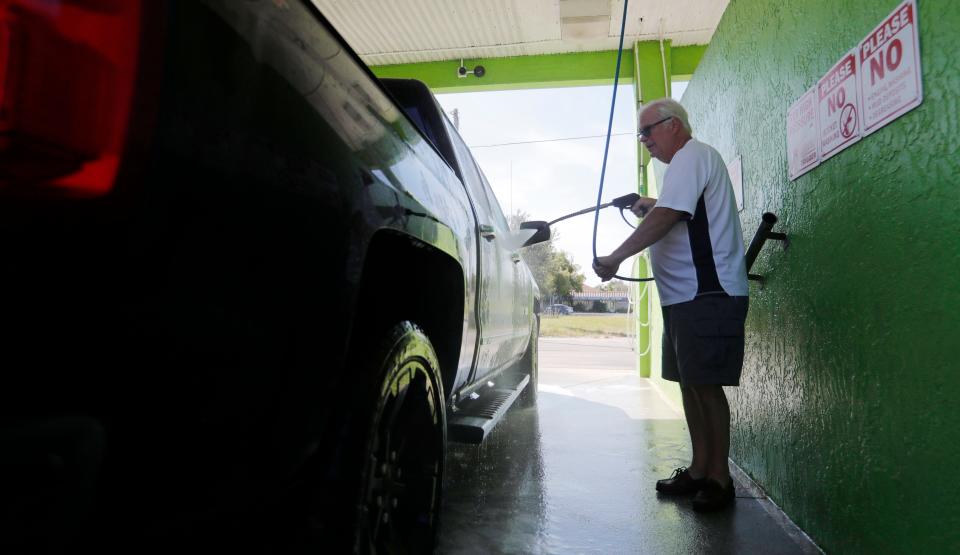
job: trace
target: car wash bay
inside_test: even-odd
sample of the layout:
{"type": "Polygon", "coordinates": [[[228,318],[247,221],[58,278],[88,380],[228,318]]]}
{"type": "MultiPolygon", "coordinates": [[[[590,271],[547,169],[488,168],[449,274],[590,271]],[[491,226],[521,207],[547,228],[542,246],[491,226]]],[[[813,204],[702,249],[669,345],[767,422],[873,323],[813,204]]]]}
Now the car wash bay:
{"type": "MultiPolygon", "coordinates": [[[[640,0],[629,2],[621,83],[633,82],[637,106],[669,94],[673,80],[690,79],[682,101],[690,115],[694,137],[717,148],[728,165],[738,160],[743,184],[741,219],[746,239],[756,230],[763,212],[774,212],[791,240],[789,249],[767,246],[752,269],[766,280],[752,285],[742,386],[729,390],[732,423],[731,458],[823,551],[834,553],[960,553],[960,482],[951,478],[960,455],[956,404],[960,389],[954,345],[960,334],[960,217],[960,158],[959,57],[955,53],[960,14],[951,0],[924,0],[916,5],[922,101],[799,175],[792,171],[787,138],[788,111],[902,4],[901,0],[741,0],[674,3],[674,12],[640,0]]],[[[686,461],[683,423],[643,387],[658,381],[658,300],[652,289],[636,347],[623,382],[612,398],[601,402],[587,394],[588,381],[550,367],[549,341],[542,346],[544,388],[537,411],[514,411],[481,448],[451,449],[451,487],[482,488],[486,503],[503,509],[493,513],[456,505],[453,493],[448,494],[448,516],[453,523],[465,513],[490,519],[490,536],[470,536],[474,542],[444,539],[445,548],[555,552],[678,552],[658,536],[751,539],[762,530],[776,529],[757,512],[757,528],[745,534],[755,501],[740,498],[734,511],[714,522],[693,518],[681,505],[656,499],[651,483],[686,461]],[[477,457],[491,473],[457,476],[458,458],[477,457]],[[579,412],[597,419],[570,419],[579,412]]],[[[463,1],[455,12],[429,0],[396,3],[378,12],[315,0],[378,76],[421,78],[436,92],[611,83],[623,2],[572,0],[515,3],[491,9],[489,1],[463,1]],[[462,66],[484,65],[486,75],[457,77],[462,66]]],[[[640,152],[637,191],[654,197],[660,168],[640,152]]],[[[648,275],[645,261],[639,256],[634,275],[648,275]]],[[[899,53],[891,39],[884,53],[899,53]]],[[[728,543],[733,552],[754,552],[728,543]]],[[[658,384],[670,399],[670,384],[658,384]]]]}
{"type": "Polygon", "coordinates": [[[448,454],[441,534],[441,553],[498,553],[733,553],[801,554],[820,552],[747,477],[734,474],[739,496],[732,510],[713,514],[694,513],[688,497],[662,497],[654,491],[655,481],[690,461],[686,427],[679,412],[649,379],[638,378],[635,368],[636,355],[628,338],[541,338],[540,343],[540,381],[538,406],[530,409],[513,408],[482,445],[451,444],[448,454]]]}

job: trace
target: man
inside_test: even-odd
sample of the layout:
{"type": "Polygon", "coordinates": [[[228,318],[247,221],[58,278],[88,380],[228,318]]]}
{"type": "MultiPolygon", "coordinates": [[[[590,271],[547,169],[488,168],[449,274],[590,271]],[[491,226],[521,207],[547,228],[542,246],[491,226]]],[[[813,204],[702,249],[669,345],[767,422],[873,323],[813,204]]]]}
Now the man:
{"type": "Polygon", "coordinates": [[[748,288],[741,228],[732,187],[723,159],[715,149],[693,138],[685,109],[670,98],[650,102],[639,115],[640,140],[653,157],[667,164],[659,199],[642,197],[631,209],[644,219],[631,236],[611,254],[594,260],[594,270],[605,281],[611,278],[623,261],[649,247],[653,272],[660,296],[664,323],[663,348],[663,379],[679,382],[692,446],[692,461],[688,467],[676,469],[671,477],[657,481],[656,490],[667,495],[694,495],[693,508],[700,511],[720,510],[734,503],[735,493],[728,466],[730,427],[729,407],[722,386],[739,386],[744,346],[743,328],[748,306],[748,288]]]}

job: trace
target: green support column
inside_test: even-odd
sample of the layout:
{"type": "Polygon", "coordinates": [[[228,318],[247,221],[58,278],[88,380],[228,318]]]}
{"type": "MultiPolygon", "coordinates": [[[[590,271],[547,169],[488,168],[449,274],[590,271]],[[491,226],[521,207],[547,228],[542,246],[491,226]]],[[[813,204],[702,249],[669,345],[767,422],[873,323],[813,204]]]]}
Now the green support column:
{"type": "MultiPolygon", "coordinates": [[[[638,114],[646,102],[669,95],[670,91],[670,76],[671,46],[669,41],[664,41],[662,53],[659,41],[643,41],[634,44],[634,82],[635,100],[638,114]]],[[[650,325],[650,300],[649,289],[653,285],[649,282],[639,283],[637,298],[637,332],[638,372],[641,377],[650,377],[652,360],[651,351],[652,332],[650,325]]],[[[650,169],[650,156],[638,141],[638,192],[644,196],[648,196],[648,173],[650,169]]],[[[648,257],[644,254],[635,258],[634,275],[644,278],[651,276],[648,257]]]]}

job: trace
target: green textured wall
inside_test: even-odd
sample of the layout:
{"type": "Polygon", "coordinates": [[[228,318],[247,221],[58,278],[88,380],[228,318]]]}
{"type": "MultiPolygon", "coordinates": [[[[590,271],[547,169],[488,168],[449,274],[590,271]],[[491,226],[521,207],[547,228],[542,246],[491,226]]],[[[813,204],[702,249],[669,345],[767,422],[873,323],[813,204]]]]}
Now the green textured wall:
{"type": "Polygon", "coordinates": [[[730,389],[734,431],[732,456],[822,548],[835,553],[960,553],[960,488],[955,465],[960,459],[960,363],[955,350],[960,340],[960,76],[957,51],[960,10],[955,0],[918,1],[924,96],[922,105],[791,183],[787,177],[785,114],[790,104],[900,3],[886,0],[732,0],[682,100],[691,114],[695,136],[717,147],[727,162],[742,154],[745,195],[744,230],[749,242],[764,210],[776,212],[793,243],[787,251],[768,244],[752,270],[769,278],[763,291],[752,285],[743,386],[730,389]]]}

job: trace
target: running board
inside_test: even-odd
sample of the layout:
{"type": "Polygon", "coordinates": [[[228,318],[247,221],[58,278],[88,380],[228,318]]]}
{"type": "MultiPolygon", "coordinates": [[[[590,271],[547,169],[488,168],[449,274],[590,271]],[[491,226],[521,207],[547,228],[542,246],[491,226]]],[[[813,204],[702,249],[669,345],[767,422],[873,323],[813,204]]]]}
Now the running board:
{"type": "Polygon", "coordinates": [[[462,401],[448,417],[448,440],[453,442],[475,444],[480,444],[518,398],[529,382],[529,375],[524,375],[517,383],[514,376],[506,374],[496,377],[496,383],[490,382],[490,386],[478,390],[476,395],[462,401]]]}

